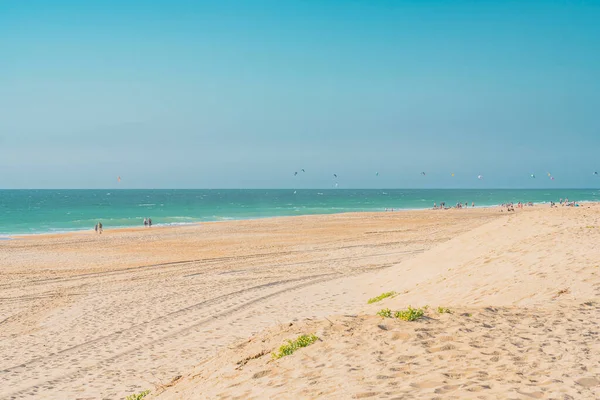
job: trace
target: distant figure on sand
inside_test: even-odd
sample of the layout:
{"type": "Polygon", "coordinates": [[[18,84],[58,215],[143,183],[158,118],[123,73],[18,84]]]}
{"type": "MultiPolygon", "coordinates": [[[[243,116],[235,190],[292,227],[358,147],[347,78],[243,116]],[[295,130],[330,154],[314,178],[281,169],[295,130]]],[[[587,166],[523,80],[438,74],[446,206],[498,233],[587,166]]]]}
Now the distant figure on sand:
{"type": "Polygon", "coordinates": [[[94,228],[96,233],[98,233],[98,222],[95,226],[95,228],[94,228]]]}
{"type": "Polygon", "coordinates": [[[151,227],[152,226],[152,222],[151,218],[148,218],[148,226],[151,227]]]}
{"type": "Polygon", "coordinates": [[[143,222],[145,227],[149,226],[148,225],[148,221],[147,218],[144,218],[143,222]]]}
{"type": "Polygon", "coordinates": [[[98,222],[98,230],[99,234],[102,234],[103,230],[103,226],[101,222],[98,222]]]}

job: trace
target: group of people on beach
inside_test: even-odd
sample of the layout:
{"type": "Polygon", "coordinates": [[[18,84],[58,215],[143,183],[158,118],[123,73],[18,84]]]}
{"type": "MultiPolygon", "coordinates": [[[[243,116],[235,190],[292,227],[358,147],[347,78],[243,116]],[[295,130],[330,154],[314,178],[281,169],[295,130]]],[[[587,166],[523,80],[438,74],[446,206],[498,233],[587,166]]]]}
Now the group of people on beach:
{"type": "MultiPolygon", "coordinates": [[[[445,209],[449,209],[452,207],[447,207],[445,202],[440,202],[439,206],[434,202],[433,209],[435,210],[440,209],[440,210],[445,209]]],[[[468,202],[462,203],[459,202],[453,207],[457,209],[468,208],[468,202]]],[[[471,207],[473,208],[475,207],[475,203],[473,202],[472,201],[471,207]]]]}
{"type": "MultiPolygon", "coordinates": [[[[507,211],[515,211],[515,206],[513,202],[509,202],[511,203],[504,203],[501,205],[504,209],[505,206],[507,209],[507,211]]],[[[516,206],[518,210],[519,209],[523,209],[523,208],[525,205],[529,206],[533,206],[533,203],[531,202],[527,203],[518,202],[516,206]]],[[[503,209],[500,210],[503,211],[503,209]]]]}
{"type": "Polygon", "coordinates": [[[568,198],[565,198],[564,201],[561,197],[560,201],[559,201],[561,206],[578,207],[579,207],[579,203],[578,205],[575,201],[570,202],[568,198]]]}
{"type": "MultiPolygon", "coordinates": [[[[510,202],[501,204],[501,212],[505,210],[510,212],[510,211],[514,212],[516,207],[518,209],[522,209],[526,206],[529,207],[534,206],[533,202],[520,202],[516,203],[510,202]]],[[[563,199],[561,198],[559,201],[561,206],[578,207],[580,206],[575,202],[569,202],[569,198],[563,199]]],[[[434,202],[433,209],[449,209],[452,207],[447,207],[445,202],[440,202],[439,206],[434,202]]],[[[468,203],[465,201],[464,206],[462,203],[458,203],[453,207],[459,209],[468,207],[468,203]]],[[[555,202],[551,201],[550,204],[551,207],[558,207],[555,202]]],[[[471,207],[475,207],[474,201],[471,205],[471,207]]]]}
{"type": "MultiPolygon", "coordinates": [[[[579,204],[574,201],[570,202],[568,198],[564,199],[560,198],[559,202],[561,206],[574,207],[579,207],[579,204]]],[[[513,202],[509,203],[504,203],[500,206],[502,206],[501,213],[506,207],[507,211],[515,211],[515,206],[513,202]]],[[[522,209],[526,206],[530,207],[535,205],[533,202],[529,202],[525,203],[523,202],[519,202],[515,205],[517,209],[522,209]]],[[[550,208],[557,208],[558,206],[554,201],[550,201],[550,208]]]]}
{"type": "MultiPolygon", "coordinates": [[[[102,234],[103,230],[103,226],[101,222],[98,222],[95,226],[95,232],[98,234],[102,234]]],[[[152,219],[150,218],[144,218],[143,222],[145,227],[151,227],[152,225],[152,219]]]]}

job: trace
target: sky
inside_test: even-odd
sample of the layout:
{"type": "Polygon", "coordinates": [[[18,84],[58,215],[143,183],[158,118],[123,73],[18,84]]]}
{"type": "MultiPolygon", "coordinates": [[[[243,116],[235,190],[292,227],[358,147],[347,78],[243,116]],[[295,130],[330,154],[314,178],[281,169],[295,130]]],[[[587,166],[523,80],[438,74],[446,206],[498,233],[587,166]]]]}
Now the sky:
{"type": "Polygon", "coordinates": [[[430,1],[372,0],[114,1],[30,1],[8,0],[0,1],[0,188],[331,188],[335,172],[341,188],[444,188],[599,187],[600,177],[592,174],[600,169],[600,1],[430,1]],[[307,172],[294,176],[303,167],[307,172]]]}

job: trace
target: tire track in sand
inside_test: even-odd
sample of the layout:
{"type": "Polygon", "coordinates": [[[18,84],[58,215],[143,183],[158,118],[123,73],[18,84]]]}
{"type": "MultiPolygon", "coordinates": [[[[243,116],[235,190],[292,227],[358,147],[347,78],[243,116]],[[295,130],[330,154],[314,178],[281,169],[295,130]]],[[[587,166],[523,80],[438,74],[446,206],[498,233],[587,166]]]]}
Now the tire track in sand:
{"type": "MultiPolygon", "coordinates": [[[[129,355],[146,347],[159,344],[167,340],[217,320],[231,318],[233,313],[244,311],[261,302],[291,291],[301,289],[316,284],[336,279],[345,275],[338,273],[330,273],[294,279],[272,282],[220,296],[193,305],[174,312],[111,334],[77,345],[53,354],[2,370],[2,374],[9,374],[18,375],[21,386],[1,394],[8,399],[16,399],[28,396],[35,396],[38,390],[44,387],[52,387],[93,370],[101,372],[120,358],[129,355]],[[202,307],[204,307],[203,318],[183,327],[139,344],[139,337],[148,337],[148,332],[145,328],[153,325],[159,331],[159,323],[165,324],[167,318],[202,307]],[[237,302],[232,301],[256,291],[263,292],[273,287],[306,280],[310,281],[301,283],[253,298],[243,299],[237,302]],[[98,359],[92,361],[83,367],[78,365],[81,358],[86,358],[86,353],[80,349],[89,348],[98,359]],[[120,345],[126,338],[130,340],[125,344],[136,343],[120,352],[116,352],[110,347],[118,340],[120,345]],[[56,363],[61,364],[62,369],[70,370],[70,372],[52,377],[52,370],[57,367],[56,363]],[[227,299],[231,300],[231,307],[222,308],[222,302],[227,299]],[[220,306],[219,312],[215,313],[209,306],[220,306]],[[98,357],[98,348],[105,357],[98,357]],[[69,365],[66,369],[63,364],[69,365]],[[45,374],[38,373],[43,370],[45,374]]],[[[8,376],[3,380],[2,388],[8,388],[8,376]]]]}

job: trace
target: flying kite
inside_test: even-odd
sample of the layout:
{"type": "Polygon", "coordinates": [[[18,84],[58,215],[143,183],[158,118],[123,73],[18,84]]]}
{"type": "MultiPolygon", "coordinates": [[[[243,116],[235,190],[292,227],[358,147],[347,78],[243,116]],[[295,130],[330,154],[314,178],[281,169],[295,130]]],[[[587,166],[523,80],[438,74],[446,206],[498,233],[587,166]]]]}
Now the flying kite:
{"type": "Polygon", "coordinates": [[[598,172],[594,172],[593,175],[599,175],[598,172]]]}
{"type": "Polygon", "coordinates": [[[451,176],[454,177],[456,175],[453,173],[451,173],[451,176]]]}
{"type": "Polygon", "coordinates": [[[297,176],[298,172],[294,172],[294,176],[297,176]]]}
{"type": "Polygon", "coordinates": [[[122,177],[118,176],[118,182],[121,182],[121,178],[122,177]]]}
{"type": "Polygon", "coordinates": [[[377,173],[374,175],[379,176],[379,172],[375,172],[377,173]]]}
{"type": "Polygon", "coordinates": [[[333,174],[333,175],[336,179],[338,177],[337,174],[333,174]]]}
{"type": "Polygon", "coordinates": [[[421,172],[421,175],[425,176],[427,174],[425,172],[421,172]]]}
{"type": "Polygon", "coordinates": [[[304,174],[305,170],[306,169],[301,169],[301,173],[302,171],[304,174]]]}
{"type": "Polygon", "coordinates": [[[338,187],[338,183],[336,181],[335,185],[336,189],[338,187]]]}
{"type": "Polygon", "coordinates": [[[552,180],[554,180],[556,179],[552,176],[550,176],[551,181],[552,180]]]}
{"type": "Polygon", "coordinates": [[[548,177],[551,177],[551,173],[549,171],[547,174],[548,177]]]}
{"type": "Polygon", "coordinates": [[[535,178],[535,174],[531,174],[530,176],[531,178],[535,178]]]}
{"type": "Polygon", "coordinates": [[[478,177],[476,177],[480,180],[483,179],[483,175],[478,175],[478,177]]]}

